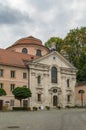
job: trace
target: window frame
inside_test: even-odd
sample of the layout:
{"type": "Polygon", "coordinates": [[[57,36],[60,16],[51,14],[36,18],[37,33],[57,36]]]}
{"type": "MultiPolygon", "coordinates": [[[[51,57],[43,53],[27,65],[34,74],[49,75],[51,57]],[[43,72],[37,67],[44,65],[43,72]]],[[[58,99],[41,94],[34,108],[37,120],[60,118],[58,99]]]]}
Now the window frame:
{"type": "Polygon", "coordinates": [[[0,69],[0,77],[3,77],[3,69],[0,69]]]}
{"type": "Polygon", "coordinates": [[[37,78],[37,83],[40,84],[41,84],[41,76],[39,74],[37,78]]]}
{"type": "Polygon", "coordinates": [[[27,73],[25,72],[23,72],[23,79],[27,79],[27,73]]]}
{"type": "Polygon", "coordinates": [[[15,78],[15,70],[11,70],[10,73],[11,78],[15,78]]]}
{"type": "Polygon", "coordinates": [[[40,102],[41,102],[41,95],[43,94],[38,93],[37,96],[37,101],[40,102]]]}
{"type": "Polygon", "coordinates": [[[41,51],[42,50],[38,49],[36,51],[36,56],[42,56],[41,51]]]}
{"type": "Polygon", "coordinates": [[[12,92],[15,88],[15,84],[10,84],[10,91],[12,92]]]}
{"type": "Polygon", "coordinates": [[[70,85],[70,79],[67,79],[67,86],[69,89],[70,85]]]}
{"type": "Polygon", "coordinates": [[[28,49],[27,48],[23,48],[22,51],[23,54],[28,54],[28,49]]]}
{"type": "Polygon", "coordinates": [[[70,103],[71,99],[71,95],[67,95],[67,102],[70,103]]]}
{"type": "Polygon", "coordinates": [[[14,102],[15,102],[12,98],[10,101],[10,106],[14,106],[14,102]]]}
{"type": "Polygon", "coordinates": [[[2,83],[0,83],[0,88],[3,88],[4,84],[2,83]]]}
{"type": "Polygon", "coordinates": [[[51,82],[54,83],[58,83],[57,78],[58,77],[57,74],[57,69],[54,65],[51,69],[51,82]]]}

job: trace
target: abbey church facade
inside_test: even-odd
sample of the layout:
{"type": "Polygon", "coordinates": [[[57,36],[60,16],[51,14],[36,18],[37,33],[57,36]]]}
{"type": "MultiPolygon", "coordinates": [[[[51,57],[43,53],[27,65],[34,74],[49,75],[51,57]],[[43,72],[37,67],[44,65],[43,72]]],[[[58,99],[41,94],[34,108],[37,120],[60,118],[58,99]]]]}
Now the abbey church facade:
{"type": "Polygon", "coordinates": [[[26,106],[29,104],[30,107],[34,107],[34,106],[38,107],[43,106],[43,107],[47,106],[54,107],[60,105],[61,107],[70,106],[74,106],[75,102],[75,94],[76,74],[76,68],[65,59],[62,55],[55,51],[50,52],[49,49],[42,45],[42,41],[38,39],[31,36],[28,37],[22,38],[17,41],[6,49],[0,49],[0,88],[4,88],[7,94],[8,95],[0,97],[0,106],[3,106],[8,105],[9,110],[10,109],[14,106],[19,106],[19,101],[15,99],[13,95],[12,94],[13,89],[14,89],[19,86],[20,87],[24,86],[29,87],[32,93],[32,97],[28,100],[28,99],[23,100],[22,102],[22,106],[26,106]]]}

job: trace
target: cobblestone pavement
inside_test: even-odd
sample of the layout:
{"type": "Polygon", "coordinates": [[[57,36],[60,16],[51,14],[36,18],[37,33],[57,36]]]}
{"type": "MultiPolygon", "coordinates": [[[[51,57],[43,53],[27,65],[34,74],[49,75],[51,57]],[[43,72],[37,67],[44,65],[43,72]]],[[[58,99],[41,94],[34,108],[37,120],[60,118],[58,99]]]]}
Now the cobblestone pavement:
{"type": "Polygon", "coordinates": [[[58,110],[42,111],[26,112],[0,112],[0,130],[86,130],[86,110],[84,109],[67,109],[65,110],[58,110]]]}

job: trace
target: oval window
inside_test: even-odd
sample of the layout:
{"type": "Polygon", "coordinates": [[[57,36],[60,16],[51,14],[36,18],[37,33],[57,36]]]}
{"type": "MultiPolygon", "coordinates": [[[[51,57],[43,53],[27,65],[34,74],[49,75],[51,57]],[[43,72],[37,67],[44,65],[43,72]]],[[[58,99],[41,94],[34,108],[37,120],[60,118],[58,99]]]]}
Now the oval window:
{"type": "Polygon", "coordinates": [[[56,93],[57,93],[57,89],[53,89],[53,92],[56,93]]]}
{"type": "Polygon", "coordinates": [[[22,54],[23,53],[27,54],[28,52],[27,48],[23,48],[22,50],[22,54]]]}

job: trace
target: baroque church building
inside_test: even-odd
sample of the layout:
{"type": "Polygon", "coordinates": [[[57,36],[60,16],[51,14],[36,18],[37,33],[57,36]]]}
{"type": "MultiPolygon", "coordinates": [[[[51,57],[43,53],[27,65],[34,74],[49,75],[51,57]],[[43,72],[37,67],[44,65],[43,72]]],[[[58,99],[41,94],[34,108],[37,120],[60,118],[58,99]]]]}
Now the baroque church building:
{"type": "Polygon", "coordinates": [[[12,96],[12,92],[16,87],[20,87],[24,86],[29,87],[32,93],[32,97],[28,99],[23,100],[22,102],[22,106],[28,106],[28,105],[32,108],[33,106],[37,107],[44,106],[42,107],[48,106],[52,107],[59,106],[59,105],[64,108],[66,106],[74,106],[75,102],[75,95],[76,75],[76,68],[71,64],[60,54],[56,51],[50,51],[47,47],[43,46],[41,40],[38,39],[31,36],[23,38],[22,38],[17,41],[12,45],[5,49],[0,49],[0,88],[6,89],[5,90],[7,94],[6,96],[0,96],[0,108],[1,110],[3,106],[8,106],[9,109],[13,108],[11,107],[19,106],[19,101],[15,99],[13,95],[12,96]]]}

